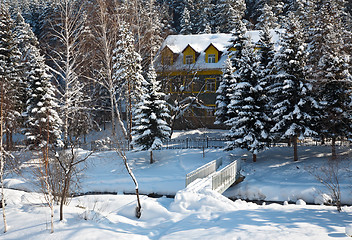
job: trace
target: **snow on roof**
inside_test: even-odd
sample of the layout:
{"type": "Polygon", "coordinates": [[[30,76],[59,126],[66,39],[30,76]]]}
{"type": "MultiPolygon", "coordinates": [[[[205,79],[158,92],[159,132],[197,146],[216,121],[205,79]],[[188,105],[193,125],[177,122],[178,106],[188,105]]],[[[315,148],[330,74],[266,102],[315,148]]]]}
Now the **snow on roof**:
{"type": "Polygon", "coordinates": [[[231,38],[231,34],[198,34],[196,35],[169,35],[162,44],[161,49],[167,46],[175,53],[181,53],[189,44],[196,52],[201,52],[205,50],[211,43],[218,48],[219,52],[223,50],[230,44],[229,41],[231,38]]]}
{"type": "MultiPolygon", "coordinates": [[[[218,33],[220,34],[207,34],[185,35],[169,35],[164,41],[159,51],[159,54],[166,46],[174,53],[179,55],[173,65],[165,67],[169,70],[179,70],[188,69],[191,67],[196,70],[209,69],[223,69],[225,61],[227,57],[227,50],[230,45],[230,41],[232,37],[232,34],[218,33]],[[217,48],[217,49],[223,53],[217,63],[205,63],[205,51],[211,43],[217,48]],[[183,56],[182,51],[189,45],[196,51],[200,54],[197,59],[195,64],[189,65],[183,64],[183,56]]],[[[260,38],[260,31],[249,31],[245,34],[251,39],[253,43],[257,43],[260,38]]],[[[278,43],[279,37],[277,31],[282,32],[282,30],[270,30],[271,34],[273,38],[273,43],[278,43]]],[[[160,62],[160,57],[157,56],[155,63],[160,62]]],[[[155,69],[158,69],[157,65],[155,69]]]]}

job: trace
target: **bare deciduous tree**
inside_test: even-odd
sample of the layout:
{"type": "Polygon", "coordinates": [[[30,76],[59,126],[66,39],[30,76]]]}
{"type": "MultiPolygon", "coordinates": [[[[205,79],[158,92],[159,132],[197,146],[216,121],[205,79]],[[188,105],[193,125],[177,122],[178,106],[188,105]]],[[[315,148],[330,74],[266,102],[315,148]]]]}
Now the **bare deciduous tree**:
{"type": "Polygon", "coordinates": [[[83,110],[84,108],[82,104],[84,101],[83,90],[84,86],[80,79],[84,61],[83,54],[81,48],[85,30],[86,14],[84,10],[85,5],[75,0],[62,0],[57,4],[59,16],[51,22],[51,38],[56,40],[52,44],[49,56],[53,66],[51,70],[56,79],[57,85],[59,88],[61,108],[61,114],[63,122],[63,138],[65,147],[68,147],[68,139],[72,134],[69,133],[71,123],[74,117],[78,117],[76,113],[83,110]]]}
{"type": "Polygon", "coordinates": [[[70,193],[70,189],[73,180],[77,180],[76,183],[78,182],[78,175],[81,169],[77,169],[78,165],[86,161],[94,152],[89,152],[88,154],[81,156],[78,154],[74,144],[71,144],[70,149],[64,150],[55,157],[60,167],[62,174],[60,173],[61,179],[55,179],[56,181],[60,181],[60,198],[59,196],[60,204],[60,222],[64,219],[63,215],[63,211],[64,205],[67,201],[67,199],[70,193]]]}
{"type": "Polygon", "coordinates": [[[139,192],[139,187],[138,182],[136,178],[133,173],[132,169],[129,166],[127,158],[126,153],[123,146],[120,143],[116,137],[115,140],[117,147],[115,150],[118,155],[119,156],[120,156],[123,161],[125,167],[132,179],[135,185],[135,189],[137,200],[137,205],[135,209],[135,216],[138,218],[140,218],[142,213],[142,209],[140,201],[139,192]]]}
{"type": "Polygon", "coordinates": [[[308,172],[316,178],[319,182],[323,184],[330,193],[331,199],[332,197],[333,204],[335,204],[339,213],[341,210],[341,197],[340,180],[341,168],[340,164],[340,160],[335,158],[333,158],[328,160],[327,164],[322,166],[318,168],[314,168],[312,167],[307,169],[308,172]]]}
{"type": "Polygon", "coordinates": [[[116,121],[126,139],[127,135],[127,132],[123,124],[117,101],[117,84],[113,77],[113,66],[112,59],[117,40],[117,24],[114,20],[114,7],[109,5],[109,1],[97,0],[92,11],[92,18],[90,19],[91,33],[93,45],[92,54],[98,62],[96,68],[92,69],[94,78],[88,78],[100,85],[107,90],[109,97],[111,115],[112,131],[113,136],[116,136],[116,121]]]}

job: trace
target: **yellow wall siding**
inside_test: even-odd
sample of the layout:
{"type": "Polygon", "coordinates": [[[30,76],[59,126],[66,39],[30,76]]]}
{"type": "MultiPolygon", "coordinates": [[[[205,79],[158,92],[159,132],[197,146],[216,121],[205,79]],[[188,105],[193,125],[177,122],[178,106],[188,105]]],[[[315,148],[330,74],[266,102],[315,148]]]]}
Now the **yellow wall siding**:
{"type": "Polygon", "coordinates": [[[186,64],[186,56],[191,55],[193,56],[193,62],[191,63],[195,63],[195,52],[189,45],[183,52],[183,63],[186,64]]]}
{"type": "Polygon", "coordinates": [[[192,76],[197,75],[222,75],[222,71],[220,70],[205,70],[201,71],[196,71],[196,73],[193,71],[181,71],[163,72],[157,72],[157,75],[162,76],[184,76],[188,75],[192,76]]]}
{"type": "MultiPolygon", "coordinates": [[[[227,50],[231,51],[237,51],[237,49],[233,47],[232,46],[231,48],[227,50]]],[[[260,47],[255,47],[254,50],[256,52],[262,48],[260,47]]]]}
{"type": "Polygon", "coordinates": [[[162,52],[161,54],[162,58],[161,60],[163,65],[170,65],[168,64],[172,65],[173,63],[173,52],[167,47],[165,47],[162,52]],[[169,62],[164,60],[168,60],[168,59],[172,60],[169,62]]]}
{"type": "Polygon", "coordinates": [[[219,59],[219,53],[215,47],[211,45],[206,51],[206,53],[205,60],[207,64],[208,62],[208,55],[210,54],[214,54],[215,56],[215,63],[217,63],[219,59]]]}

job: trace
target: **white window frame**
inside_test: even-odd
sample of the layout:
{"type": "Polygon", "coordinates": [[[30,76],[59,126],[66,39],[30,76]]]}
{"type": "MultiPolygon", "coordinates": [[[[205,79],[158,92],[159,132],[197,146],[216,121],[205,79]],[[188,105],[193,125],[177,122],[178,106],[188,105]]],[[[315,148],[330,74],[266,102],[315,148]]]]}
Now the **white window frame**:
{"type": "Polygon", "coordinates": [[[193,64],[193,55],[186,55],[185,58],[185,63],[188,64],[193,64]]]}
{"type": "Polygon", "coordinates": [[[214,54],[208,54],[208,63],[215,63],[216,59],[216,55],[214,54]]]}

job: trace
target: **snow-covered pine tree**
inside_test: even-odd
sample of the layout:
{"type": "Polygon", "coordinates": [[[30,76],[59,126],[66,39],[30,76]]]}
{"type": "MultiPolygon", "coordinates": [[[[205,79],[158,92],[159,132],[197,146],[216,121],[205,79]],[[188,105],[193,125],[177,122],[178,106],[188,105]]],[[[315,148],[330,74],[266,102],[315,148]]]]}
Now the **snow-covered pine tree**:
{"type": "Polygon", "coordinates": [[[343,19],[345,15],[344,10],[345,1],[335,0],[332,1],[322,0],[314,11],[314,17],[312,21],[315,24],[310,29],[308,36],[309,45],[311,45],[309,59],[309,77],[316,83],[317,93],[320,97],[321,103],[323,108],[321,112],[322,117],[320,125],[321,134],[322,138],[330,138],[332,141],[332,156],[336,159],[336,149],[335,145],[336,139],[340,137],[345,138],[350,138],[352,133],[351,124],[351,115],[349,114],[351,110],[351,81],[349,57],[346,51],[346,46],[344,41],[346,34],[346,29],[344,25],[343,19]]]}
{"type": "MultiPolygon", "coordinates": [[[[230,40],[230,45],[228,46],[229,56],[232,64],[232,68],[233,68],[235,72],[242,67],[241,62],[242,64],[243,52],[243,48],[246,43],[247,45],[248,39],[246,35],[245,35],[247,30],[245,26],[241,20],[236,23],[236,27],[235,28],[232,32],[232,36],[230,40]]],[[[241,80],[242,79],[239,79],[240,74],[234,74],[232,79],[230,83],[230,88],[232,93],[233,92],[236,86],[241,80]]],[[[228,110],[227,114],[229,119],[235,117],[237,113],[232,110],[234,109],[228,109],[228,110]]]]}
{"type": "Polygon", "coordinates": [[[200,33],[206,33],[207,27],[210,20],[211,12],[211,1],[209,0],[199,0],[193,2],[194,6],[194,13],[191,12],[191,18],[193,17],[192,21],[193,29],[193,33],[199,34],[200,33]]]}
{"type": "Polygon", "coordinates": [[[217,0],[215,6],[216,7],[212,10],[215,12],[212,27],[214,32],[229,33],[236,27],[236,23],[240,20],[241,20],[244,15],[246,8],[246,6],[245,1],[241,0],[240,1],[230,0],[217,0]]]}
{"type": "Polygon", "coordinates": [[[230,96],[231,101],[228,107],[233,116],[226,122],[231,128],[227,135],[230,140],[227,144],[225,150],[232,150],[236,148],[241,148],[246,149],[253,154],[253,162],[255,162],[258,153],[266,148],[267,144],[266,142],[269,135],[265,128],[269,119],[266,114],[264,107],[266,103],[263,97],[263,89],[258,80],[258,75],[259,63],[256,58],[254,48],[249,39],[242,47],[242,58],[241,58],[237,69],[234,74],[238,82],[233,84],[232,94],[230,96]]]}
{"type": "Polygon", "coordinates": [[[166,104],[166,101],[164,100],[165,94],[160,91],[160,84],[157,80],[155,71],[152,65],[151,66],[147,78],[143,83],[144,90],[141,101],[137,105],[134,115],[134,125],[132,134],[133,138],[132,144],[140,146],[141,150],[150,150],[150,163],[154,162],[152,151],[158,149],[162,146],[162,141],[170,137],[171,128],[169,127],[167,122],[170,118],[169,111],[166,104]]]}
{"type": "MultiPolygon", "coordinates": [[[[275,54],[274,44],[267,24],[264,21],[260,33],[260,38],[258,44],[259,49],[258,54],[259,64],[258,79],[258,83],[262,88],[262,101],[265,103],[263,107],[266,114],[270,120],[272,117],[272,108],[270,103],[272,102],[272,96],[268,92],[270,88],[274,87],[275,82],[274,81],[272,75],[274,75],[274,62],[273,62],[275,54]]],[[[265,129],[269,134],[271,129],[273,125],[271,120],[266,122],[265,129]]]]}
{"type": "Polygon", "coordinates": [[[227,120],[229,120],[228,111],[228,106],[230,102],[231,86],[234,80],[234,75],[233,77],[234,69],[232,68],[232,64],[230,58],[228,57],[225,63],[225,66],[223,70],[223,74],[221,79],[220,84],[217,90],[216,107],[215,117],[216,117],[214,124],[224,125],[227,120]]]}
{"type": "Polygon", "coordinates": [[[273,119],[276,123],[271,131],[278,136],[281,140],[287,139],[292,141],[294,148],[294,161],[298,161],[297,144],[297,140],[316,135],[317,134],[313,129],[319,117],[317,114],[319,107],[318,102],[311,96],[312,86],[307,82],[305,70],[306,60],[305,55],[306,45],[304,41],[302,27],[300,21],[294,13],[289,13],[285,28],[287,30],[281,35],[280,50],[274,60],[277,71],[274,77],[277,84],[271,89],[269,93],[274,95],[273,106],[273,119]]]}
{"type": "Polygon", "coordinates": [[[188,9],[188,3],[184,8],[181,16],[180,27],[180,34],[187,35],[192,33],[192,25],[190,15],[190,11],[188,9]]]}
{"type": "Polygon", "coordinates": [[[278,27],[278,22],[277,24],[278,19],[277,18],[274,14],[272,10],[272,7],[265,3],[263,7],[262,7],[260,11],[261,13],[257,20],[256,29],[262,29],[264,28],[264,24],[270,29],[274,29],[278,27]]]}
{"type": "Polygon", "coordinates": [[[232,31],[232,36],[230,40],[230,44],[228,48],[230,53],[229,54],[232,63],[232,67],[236,70],[240,67],[239,65],[241,61],[242,57],[242,49],[248,40],[248,39],[245,34],[246,34],[247,30],[245,26],[241,20],[239,20],[238,22],[237,20],[235,27],[232,31]]]}
{"type": "Polygon", "coordinates": [[[172,19],[171,25],[175,28],[176,32],[180,33],[181,27],[180,29],[181,17],[183,12],[184,6],[184,0],[165,0],[166,3],[171,11],[173,20],[172,19]]]}
{"type": "Polygon", "coordinates": [[[29,56],[31,51],[33,47],[38,47],[39,43],[38,43],[37,39],[31,29],[30,25],[24,21],[21,13],[17,12],[15,23],[14,32],[16,38],[16,42],[19,50],[21,54],[20,60],[21,64],[21,78],[22,82],[19,87],[18,95],[22,103],[21,112],[22,114],[26,109],[26,104],[29,98],[28,93],[28,73],[31,72],[32,67],[29,61],[29,56]]]}
{"type": "Polygon", "coordinates": [[[128,139],[131,140],[132,122],[132,118],[133,106],[138,102],[139,102],[142,95],[142,82],[145,81],[142,75],[141,58],[139,54],[135,50],[134,43],[134,39],[128,25],[122,20],[121,21],[119,31],[119,39],[116,44],[116,47],[113,52],[113,56],[112,60],[113,66],[113,74],[112,79],[116,84],[115,89],[116,93],[116,100],[124,101],[126,104],[127,113],[128,139]]]}
{"type": "Polygon", "coordinates": [[[26,115],[28,119],[26,123],[27,124],[26,135],[30,145],[33,148],[42,148],[48,144],[53,145],[63,146],[61,139],[61,128],[62,122],[57,112],[58,106],[57,99],[55,99],[56,91],[51,82],[51,76],[48,74],[49,70],[45,63],[43,56],[41,56],[37,48],[33,47],[28,58],[32,68],[31,72],[28,73],[29,77],[29,97],[26,115]],[[49,135],[49,142],[46,140],[49,135]]]}
{"type": "Polygon", "coordinates": [[[13,22],[10,16],[8,9],[5,4],[1,4],[0,7],[0,80],[4,83],[4,104],[3,108],[5,113],[4,118],[4,130],[6,134],[6,141],[7,149],[12,149],[12,135],[18,127],[18,123],[20,123],[21,111],[23,107],[23,103],[19,93],[23,90],[23,82],[21,78],[21,71],[22,67],[20,61],[21,54],[18,50],[14,35],[12,30],[13,28],[13,22]]]}

